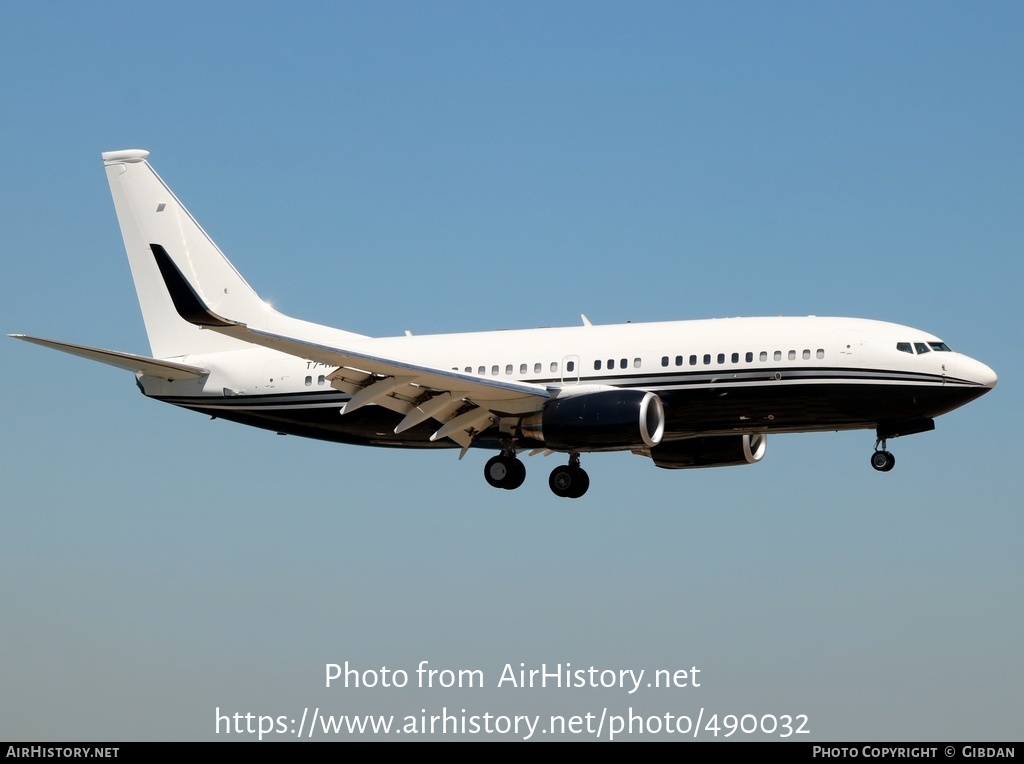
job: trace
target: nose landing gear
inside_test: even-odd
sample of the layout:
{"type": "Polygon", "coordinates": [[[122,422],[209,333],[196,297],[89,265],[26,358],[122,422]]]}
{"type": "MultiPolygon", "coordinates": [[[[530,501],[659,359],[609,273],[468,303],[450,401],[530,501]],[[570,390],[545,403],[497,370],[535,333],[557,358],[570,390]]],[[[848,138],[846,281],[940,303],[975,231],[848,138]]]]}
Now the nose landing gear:
{"type": "Polygon", "coordinates": [[[887,472],[893,469],[895,465],[895,458],[891,453],[886,450],[886,438],[877,438],[875,446],[875,450],[871,456],[871,464],[874,469],[881,472],[887,472]]]}

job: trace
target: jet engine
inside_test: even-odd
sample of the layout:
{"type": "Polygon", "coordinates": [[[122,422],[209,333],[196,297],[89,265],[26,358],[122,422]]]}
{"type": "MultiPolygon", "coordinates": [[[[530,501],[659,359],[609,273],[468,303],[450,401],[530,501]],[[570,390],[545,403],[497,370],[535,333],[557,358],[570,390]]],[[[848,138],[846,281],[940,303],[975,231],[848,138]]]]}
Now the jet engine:
{"type": "Polygon", "coordinates": [[[664,408],[660,398],[654,393],[640,390],[611,388],[592,392],[564,395],[549,401],[539,413],[524,418],[520,425],[523,436],[542,442],[548,449],[580,452],[654,447],[661,441],[665,426],[664,408]]]}
{"type": "Polygon", "coordinates": [[[682,469],[752,464],[760,461],[766,452],[767,433],[703,436],[662,443],[654,447],[636,452],[650,456],[658,467],[669,469],[682,469]]]}

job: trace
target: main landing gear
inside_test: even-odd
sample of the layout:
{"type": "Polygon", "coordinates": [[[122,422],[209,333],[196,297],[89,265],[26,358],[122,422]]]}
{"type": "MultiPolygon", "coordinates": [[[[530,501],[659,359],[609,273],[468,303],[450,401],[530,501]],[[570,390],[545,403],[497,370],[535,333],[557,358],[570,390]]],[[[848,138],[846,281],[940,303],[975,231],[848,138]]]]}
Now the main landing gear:
{"type": "Polygon", "coordinates": [[[549,487],[556,496],[567,498],[578,498],[584,495],[588,489],[590,483],[588,474],[579,466],[580,458],[578,453],[571,453],[568,465],[556,467],[551,473],[549,479],[549,487]]]}
{"type": "Polygon", "coordinates": [[[525,480],[526,474],[526,469],[522,462],[515,456],[514,451],[508,451],[493,457],[486,463],[484,473],[486,480],[491,487],[513,490],[521,486],[525,480]]]}
{"type": "MultiPolygon", "coordinates": [[[[526,468],[516,456],[514,450],[509,449],[488,460],[485,466],[484,475],[487,483],[493,487],[508,490],[516,489],[522,485],[526,476],[526,468]]],[[[549,487],[556,496],[567,498],[578,498],[584,495],[590,486],[589,476],[580,466],[580,458],[578,453],[571,453],[568,465],[556,467],[551,473],[549,479],[549,487]]]]}
{"type": "Polygon", "coordinates": [[[895,458],[891,453],[886,450],[886,438],[877,438],[875,446],[875,450],[871,456],[871,464],[874,469],[881,472],[887,472],[893,469],[895,465],[895,458]]]}

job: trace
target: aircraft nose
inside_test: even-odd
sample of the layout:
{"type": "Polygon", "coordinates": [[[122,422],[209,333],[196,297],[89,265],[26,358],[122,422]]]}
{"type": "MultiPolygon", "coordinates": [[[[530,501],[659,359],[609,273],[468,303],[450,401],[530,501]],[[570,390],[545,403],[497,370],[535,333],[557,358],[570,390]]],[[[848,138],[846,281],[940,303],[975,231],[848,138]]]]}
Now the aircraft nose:
{"type": "Polygon", "coordinates": [[[994,388],[997,384],[998,378],[994,370],[981,362],[968,357],[963,357],[960,362],[958,371],[962,377],[990,389],[994,388]]]}

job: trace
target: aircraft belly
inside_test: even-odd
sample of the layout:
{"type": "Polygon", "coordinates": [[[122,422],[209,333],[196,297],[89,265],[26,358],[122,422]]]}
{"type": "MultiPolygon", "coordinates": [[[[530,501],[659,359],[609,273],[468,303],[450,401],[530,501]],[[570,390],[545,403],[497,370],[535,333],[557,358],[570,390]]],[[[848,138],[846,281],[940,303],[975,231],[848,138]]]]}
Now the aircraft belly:
{"type": "Polygon", "coordinates": [[[872,428],[880,422],[916,417],[937,417],[978,397],[986,391],[980,388],[871,384],[804,384],[806,385],[712,388],[659,392],[665,405],[666,433],[693,433],[747,431],[805,431],[872,428]]]}

